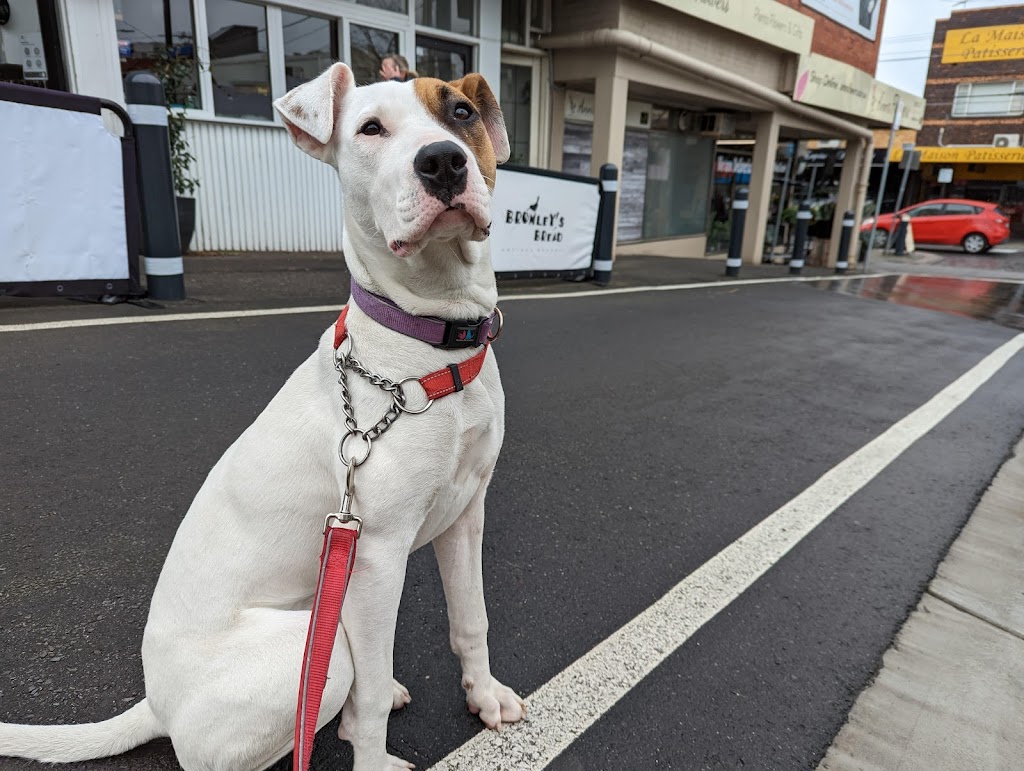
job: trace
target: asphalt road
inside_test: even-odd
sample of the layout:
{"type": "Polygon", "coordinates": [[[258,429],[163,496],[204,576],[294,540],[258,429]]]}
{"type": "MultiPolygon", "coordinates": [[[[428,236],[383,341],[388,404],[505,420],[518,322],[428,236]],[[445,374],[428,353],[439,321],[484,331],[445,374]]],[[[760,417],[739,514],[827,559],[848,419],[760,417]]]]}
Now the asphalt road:
{"type": "MultiPolygon", "coordinates": [[[[786,284],[510,302],[506,330],[497,350],[507,397],[507,438],[489,495],[484,559],[494,673],[525,696],[536,689],[657,600],[663,593],[856,450],[923,403],[1016,333],[995,324],[786,284]]],[[[0,512],[0,721],[81,722],[110,718],[143,695],[139,647],[151,591],[176,526],[210,467],[312,349],[330,313],[38,331],[0,335],[3,374],[0,392],[0,512]]],[[[1018,355],[961,407],[840,508],[738,599],[697,632],[551,764],[553,769],[803,769],[815,767],[982,491],[1024,428],[1024,356],[1018,355]]],[[[465,710],[455,658],[448,651],[444,601],[431,552],[423,549],[410,560],[395,650],[396,675],[412,691],[413,703],[390,719],[390,750],[425,769],[479,732],[479,721],[465,710]]],[[[178,769],[170,743],[160,740],[118,758],[66,766],[75,769],[178,769]]],[[[313,768],[348,768],[352,756],[330,726],[319,735],[313,768]]],[[[0,759],[0,769],[36,767],[28,762],[0,759]]]]}

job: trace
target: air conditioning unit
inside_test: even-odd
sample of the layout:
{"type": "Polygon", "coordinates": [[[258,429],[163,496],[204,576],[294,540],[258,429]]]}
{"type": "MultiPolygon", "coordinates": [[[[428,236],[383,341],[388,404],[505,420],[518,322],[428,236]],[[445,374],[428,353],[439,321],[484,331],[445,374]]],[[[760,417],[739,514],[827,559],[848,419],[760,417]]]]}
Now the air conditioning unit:
{"type": "Polygon", "coordinates": [[[735,129],[736,121],[733,115],[725,113],[705,113],[698,116],[697,123],[697,129],[702,135],[719,137],[722,136],[730,136],[735,134],[735,129]]]}
{"type": "Polygon", "coordinates": [[[993,138],[993,147],[1021,147],[1021,134],[995,134],[993,138]]]}

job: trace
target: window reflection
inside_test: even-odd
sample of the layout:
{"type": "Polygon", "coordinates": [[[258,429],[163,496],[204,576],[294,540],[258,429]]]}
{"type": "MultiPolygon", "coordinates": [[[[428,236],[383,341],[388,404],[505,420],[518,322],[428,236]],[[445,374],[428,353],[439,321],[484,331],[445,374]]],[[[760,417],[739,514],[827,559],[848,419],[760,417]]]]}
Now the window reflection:
{"type": "Polygon", "coordinates": [[[340,58],[338,51],[338,25],[337,21],[282,10],[282,27],[285,56],[285,66],[286,88],[291,89],[314,78],[340,58]]]}
{"type": "Polygon", "coordinates": [[[390,54],[399,52],[399,35],[395,32],[350,24],[351,66],[357,85],[363,85],[375,82],[379,79],[379,70],[383,59],[390,54]]]}
{"type": "Polygon", "coordinates": [[[222,116],[272,119],[266,15],[265,7],[237,0],[206,0],[210,55],[210,68],[213,84],[215,113],[222,116]]]}

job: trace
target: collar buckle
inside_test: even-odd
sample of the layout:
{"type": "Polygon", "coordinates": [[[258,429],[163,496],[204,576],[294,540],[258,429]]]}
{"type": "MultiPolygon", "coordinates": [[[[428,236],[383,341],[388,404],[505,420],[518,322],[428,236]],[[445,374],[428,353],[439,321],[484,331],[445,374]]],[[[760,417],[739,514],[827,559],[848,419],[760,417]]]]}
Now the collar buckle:
{"type": "Polygon", "coordinates": [[[447,321],[445,325],[444,341],[436,346],[448,349],[455,349],[480,346],[486,343],[484,324],[489,320],[485,317],[474,320],[447,321]]]}

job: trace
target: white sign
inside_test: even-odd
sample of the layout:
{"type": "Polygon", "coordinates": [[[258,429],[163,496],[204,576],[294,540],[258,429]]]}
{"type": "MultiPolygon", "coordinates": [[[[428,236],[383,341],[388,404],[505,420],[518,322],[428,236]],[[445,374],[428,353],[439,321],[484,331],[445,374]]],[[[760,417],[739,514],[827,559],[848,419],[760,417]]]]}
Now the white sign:
{"type": "MultiPolygon", "coordinates": [[[[583,123],[594,123],[594,95],[586,92],[566,90],[564,117],[569,121],[583,123]]],[[[646,129],[650,127],[653,105],[649,103],[627,100],[626,127],[646,129]]]]}
{"type": "Polygon", "coordinates": [[[950,167],[946,167],[938,169],[937,182],[943,184],[951,183],[953,181],[954,169],[950,167]]]}
{"type": "Polygon", "coordinates": [[[47,68],[41,33],[35,33],[21,33],[18,41],[19,49],[17,53],[22,62],[23,70],[23,76],[25,80],[47,80],[47,68]]]}
{"type": "Polygon", "coordinates": [[[772,46],[800,54],[806,54],[810,52],[815,20],[778,2],[765,2],[761,0],[653,0],[661,4],[716,25],[729,29],[772,46]]]}
{"type": "Polygon", "coordinates": [[[121,148],[119,139],[105,129],[100,115],[0,101],[0,202],[0,283],[13,283],[93,279],[128,279],[129,273],[121,148]]]}
{"type": "Polygon", "coordinates": [[[872,41],[876,39],[880,8],[882,4],[881,0],[802,0],[802,4],[817,11],[833,21],[854,31],[872,41]]]}
{"type": "Polygon", "coordinates": [[[587,182],[499,168],[492,200],[491,257],[495,272],[586,270],[591,264],[596,231],[600,195],[597,181],[587,182]]]}

